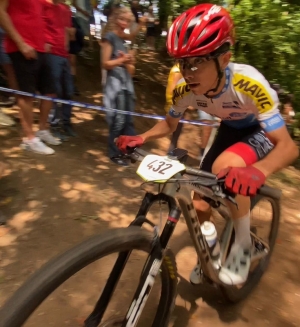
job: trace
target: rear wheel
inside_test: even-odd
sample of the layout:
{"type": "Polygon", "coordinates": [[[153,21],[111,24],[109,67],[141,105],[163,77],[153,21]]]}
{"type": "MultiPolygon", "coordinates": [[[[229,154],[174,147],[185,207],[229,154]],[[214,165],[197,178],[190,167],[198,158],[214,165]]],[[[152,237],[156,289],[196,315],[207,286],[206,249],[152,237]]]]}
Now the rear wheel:
{"type": "MultiPolygon", "coordinates": [[[[84,306],[88,307],[89,298],[85,293],[89,290],[85,287],[80,287],[81,281],[85,282],[89,280],[92,272],[100,274],[107,269],[106,265],[99,265],[99,271],[92,270],[86,274],[86,278],[71,284],[79,287],[80,291],[76,293],[74,289],[60,307],[57,301],[67,291],[60,286],[69,279],[89,265],[93,265],[97,261],[115,253],[137,250],[144,253],[146,259],[152,248],[153,242],[153,234],[138,227],[130,227],[112,230],[91,238],[48,262],[20,287],[14,294],[2,307],[0,311],[0,327],[18,327],[22,326],[46,298],[50,301],[53,311],[48,318],[58,317],[63,313],[71,314],[80,310],[84,306]],[[67,306],[75,294],[79,294],[83,300],[77,303],[77,308],[68,311],[67,306]],[[52,293],[61,288],[61,293],[56,297],[52,293]]],[[[146,325],[155,327],[159,326],[163,327],[167,325],[173,307],[176,291],[177,277],[175,260],[171,252],[167,251],[160,269],[161,287],[155,300],[155,311],[151,318],[152,324],[146,325]]],[[[123,291],[125,298],[111,311],[109,315],[105,315],[100,324],[96,323],[84,324],[88,327],[120,327],[124,318],[120,313],[124,307],[126,314],[132,298],[126,299],[126,294],[129,283],[133,283],[133,269],[123,283],[123,291]]],[[[48,326],[53,325],[46,316],[42,321],[42,315],[50,314],[44,311],[36,314],[39,325],[48,326]]],[[[100,282],[99,275],[94,279],[99,285],[90,285],[97,296],[100,282]]],[[[80,322],[74,322],[70,316],[69,325],[75,326],[82,326],[84,319],[80,322]]],[[[60,326],[69,321],[65,319],[59,323],[53,323],[60,326]]],[[[140,261],[140,256],[134,258],[135,262],[140,261]]],[[[137,278],[134,282],[136,288],[139,280],[137,278]]],[[[30,320],[26,326],[31,326],[30,320]]],[[[34,322],[32,326],[38,326],[34,322]]],[[[129,265],[128,261],[125,269],[129,265]]]]}

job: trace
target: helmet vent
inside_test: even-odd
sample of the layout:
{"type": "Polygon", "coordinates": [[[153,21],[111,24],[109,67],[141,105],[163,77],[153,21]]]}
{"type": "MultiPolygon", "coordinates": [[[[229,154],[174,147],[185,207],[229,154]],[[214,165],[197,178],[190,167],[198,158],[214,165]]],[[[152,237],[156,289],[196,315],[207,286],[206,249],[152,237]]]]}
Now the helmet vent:
{"type": "Polygon", "coordinates": [[[215,40],[218,36],[220,30],[218,30],[215,32],[205,40],[197,46],[200,47],[198,48],[204,47],[215,40]]]}
{"type": "Polygon", "coordinates": [[[189,23],[188,27],[185,34],[184,41],[184,45],[186,45],[187,44],[190,37],[193,31],[197,24],[200,20],[200,18],[199,17],[205,12],[203,11],[204,12],[199,12],[189,23]]]}
{"type": "Polygon", "coordinates": [[[210,25],[220,20],[221,19],[223,18],[220,16],[216,16],[218,17],[215,17],[209,21],[210,22],[206,25],[210,25]]]}

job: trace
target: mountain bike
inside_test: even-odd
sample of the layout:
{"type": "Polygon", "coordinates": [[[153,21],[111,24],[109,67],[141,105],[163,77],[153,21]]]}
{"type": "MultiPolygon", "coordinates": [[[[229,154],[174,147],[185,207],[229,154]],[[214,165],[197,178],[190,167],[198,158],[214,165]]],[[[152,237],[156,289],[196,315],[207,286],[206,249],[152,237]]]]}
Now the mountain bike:
{"type": "Polygon", "coordinates": [[[169,241],[182,213],[194,246],[201,264],[202,281],[211,283],[219,287],[227,299],[232,302],[240,301],[248,295],[259,281],[266,269],[274,247],[279,226],[280,210],[279,202],[281,195],[281,191],[265,186],[261,188],[258,195],[251,200],[251,210],[253,211],[261,200],[265,200],[270,204],[271,210],[270,231],[265,239],[258,236],[258,226],[251,225],[251,234],[253,245],[253,252],[251,268],[248,279],[243,285],[229,286],[222,283],[218,277],[220,267],[225,261],[234,239],[234,233],[233,224],[226,206],[226,200],[235,203],[234,195],[228,192],[224,186],[224,180],[218,180],[213,174],[186,166],[187,150],[176,149],[171,156],[160,156],[148,153],[141,149],[135,149],[129,156],[133,162],[141,161],[136,173],[143,179],[145,184],[158,185],[158,192],[146,192],[136,216],[129,227],[112,229],[91,238],[53,259],[47,263],[22,285],[2,307],[0,313],[0,327],[17,327],[22,326],[39,305],[55,290],[63,283],[86,266],[112,253],[118,254],[106,283],[91,313],[85,317],[84,326],[89,327],[110,327],[115,326],[130,327],[137,326],[141,314],[144,308],[151,290],[159,274],[161,281],[161,289],[156,312],[153,316],[152,327],[164,327],[168,326],[176,296],[177,274],[177,268],[174,256],[168,246],[169,241]],[[140,275],[134,296],[129,302],[127,313],[121,317],[117,316],[105,321],[102,321],[107,308],[124,269],[132,252],[137,249],[146,252],[147,258],[140,275]],[[224,220],[225,225],[219,237],[220,245],[219,267],[215,264],[200,226],[192,201],[192,191],[200,194],[224,220]],[[146,217],[154,203],[165,203],[168,207],[168,217],[162,230],[146,217]],[[143,225],[150,225],[152,231],[145,230],[143,225]]]}

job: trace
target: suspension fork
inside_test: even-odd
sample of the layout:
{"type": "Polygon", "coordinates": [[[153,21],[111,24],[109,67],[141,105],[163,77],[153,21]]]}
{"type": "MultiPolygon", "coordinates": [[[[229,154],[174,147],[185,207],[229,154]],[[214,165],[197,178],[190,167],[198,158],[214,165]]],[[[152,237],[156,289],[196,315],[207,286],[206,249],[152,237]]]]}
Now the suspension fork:
{"type": "MultiPolygon", "coordinates": [[[[97,327],[101,321],[103,315],[106,310],[117,284],[120,278],[132,251],[127,251],[125,252],[120,252],[108,279],[103,291],[92,312],[85,321],[85,327],[97,327]]],[[[154,227],[154,224],[145,217],[154,202],[160,201],[164,201],[168,203],[170,215],[168,216],[171,217],[172,208],[177,208],[175,199],[164,194],[160,193],[156,195],[147,192],[144,197],[135,219],[130,223],[129,227],[132,226],[142,227],[143,223],[147,223],[154,227]]],[[[164,229],[161,236],[155,235],[153,242],[153,247],[150,256],[154,258],[154,260],[149,260],[146,264],[143,271],[142,277],[147,273],[148,277],[150,270],[147,270],[149,265],[153,265],[155,259],[161,262],[162,256],[162,251],[166,246],[171,236],[177,222],[173,221],[174,226],[172,230],[166,230],[166,226],[164,229]]],[[[138,288],[136,294],[139,290],[143,280],[143,278],[141,278],[139,287],[138,288]]],[[[180,212],[178,218],[179,220],[180,212]]],[[[149,294],[151,287],[148,293],[149,294]]]]}

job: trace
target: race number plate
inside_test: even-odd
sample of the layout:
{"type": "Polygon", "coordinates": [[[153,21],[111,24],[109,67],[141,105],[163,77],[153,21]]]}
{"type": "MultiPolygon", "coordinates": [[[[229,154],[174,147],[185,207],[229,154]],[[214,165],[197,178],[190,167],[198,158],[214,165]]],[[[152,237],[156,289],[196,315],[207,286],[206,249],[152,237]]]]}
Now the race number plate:
{"type": "Polygon", "coordinates": [[[137,169],[137,173],[140,177],[146,181],[154,181],[162,183],[166,182],[169,179],[177,173],[181,171],[185,170],[185,165],[176,160],[173,160],[165,156],[166,157],[155,155],[147,155],[143,160],[137,169]]]}

